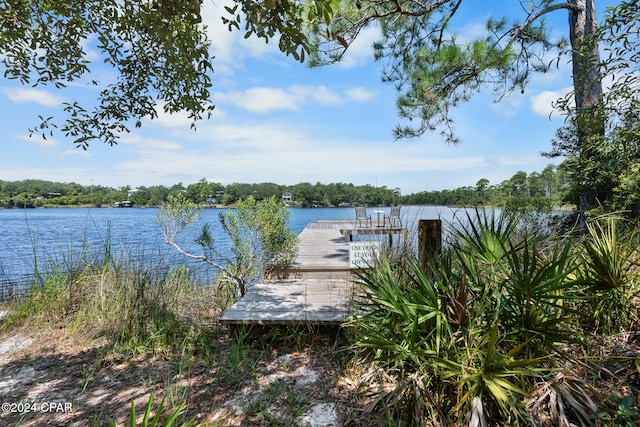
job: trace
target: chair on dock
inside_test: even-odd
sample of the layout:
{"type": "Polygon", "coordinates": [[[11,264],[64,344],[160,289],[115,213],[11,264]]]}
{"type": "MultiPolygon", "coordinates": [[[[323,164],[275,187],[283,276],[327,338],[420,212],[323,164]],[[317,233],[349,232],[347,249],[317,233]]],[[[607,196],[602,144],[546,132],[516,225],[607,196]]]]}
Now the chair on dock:
{"type": "Polygon", "coordinates": [[[398,205],[399,206],[391,206],[389,215],[385,214],[384,219],[385,225],[387,220],[389,221],[390,226],[397,225],[398,223],[401,228],[402,226],[402,222],[400,216],[400,208],[402,208],[398,205]]]}
{"type": "Polygon", "coordinates": [[[356,212],[356,220],[354,225],[357,229],[358,225],[362,228],[362,221],[365,221],[365,226],[367,227],[371,227],[372,223],[371,214],[367,215],[366,211],[366,207],[357,207],[355,208],[356,212]]]}

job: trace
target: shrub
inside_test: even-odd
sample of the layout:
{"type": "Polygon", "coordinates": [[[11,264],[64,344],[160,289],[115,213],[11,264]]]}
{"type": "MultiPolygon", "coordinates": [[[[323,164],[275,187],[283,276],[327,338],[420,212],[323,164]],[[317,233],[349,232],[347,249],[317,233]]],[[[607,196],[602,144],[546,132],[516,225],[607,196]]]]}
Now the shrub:
{"type": "MultiPolygon", "coordinates": [[[[416,260],[391,263],[383,258],[375,268],[360,274],[357,281],[362,291],[356,302],[356,315],[351,323],[355,346],[366,360],[372,362],[380,375],[369,380],[386,383],[377,403],[387,411],[390,418],[404,425],[423,425],[428,418],[445,425],[502,420],[510,425],[528,424],[534,415],[527,410],[525,399],[538,383],[552,377],[560,367],[556,355],[561,346],[580,339],[575,322],[576,314],[566,302],[581,297],[581,282],[574,280],[571,246],[560,239],[552,240],[548,247],[537,233],[518,234],[517,216],[494,216],[479,211],[476,218],[469,216],[455,226],[454,239],[427,276],[416,260]]],[[[570,410],[579,415],[590,411],[579,406],[570,410]]]]}
{"type": "Polygon", "coordinates": [[[219,271],[218,283],[229,292],[230,300],[243,296],[246,292],[250,283],[256,280],[272,268],[289,264],[297,255],[297,236],[287,225],[289,211],[278,203],[275,197],[258,202],[251,196],[245,200],[238,201],[236,209],[228,211],[219,215],[221,225],[228,237],[229,250],[234,257],[225,257],[220,255],[219,242],[215,242],[209,231],[209,224],[204,225],[196,242],[202,248],[202,254],[192,254],[182,249],[177,243],[177,238],[188,226],[199,218],[202,209],[182,196],[170,197],[168,205],[162,207],[157,217],[157,221],[166,243],[174,247],[185,256],[204,261],[219,271]]]}

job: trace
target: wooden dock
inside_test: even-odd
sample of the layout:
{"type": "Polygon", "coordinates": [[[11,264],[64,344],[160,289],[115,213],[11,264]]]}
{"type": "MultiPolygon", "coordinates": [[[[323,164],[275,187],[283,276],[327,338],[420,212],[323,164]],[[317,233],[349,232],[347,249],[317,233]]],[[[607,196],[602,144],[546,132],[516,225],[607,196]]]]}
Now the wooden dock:
{"type": "Polygon", "coordinates": [[[234,325],[245,324],[258,324],[265,325],[307,323],[323,325],[339,325],[348,319],[354,287],[352,280],[353,271],[349,267],[349,241],[354,234],[380,234],[380,229],[371,228],[369,233],[359,227],[357,233],[348,230],[355,230],[353,222],[339,221],[322,221],[308,224],[299,236],[299,253],[292,265],[276,272],[266,279],[250,288],[245,296],[238,300],[219,320],[223,323],[234,325]]]}
{"type": "Polygon", "coordinates": [[[326,324],[333,325],[342,323],[348,317],[348,307],[352,290],[351,275],[349,269],[349,251],[348,242],[340,233],[339,223],[320,222],[310,224],[299,234],[298,256],[292,265],[276,272],[270,277],[251,287],[245,296],[238,300],[220,319],[221,323],[234,324],[286,324],[306,322],[316,324],[326,324]]]}

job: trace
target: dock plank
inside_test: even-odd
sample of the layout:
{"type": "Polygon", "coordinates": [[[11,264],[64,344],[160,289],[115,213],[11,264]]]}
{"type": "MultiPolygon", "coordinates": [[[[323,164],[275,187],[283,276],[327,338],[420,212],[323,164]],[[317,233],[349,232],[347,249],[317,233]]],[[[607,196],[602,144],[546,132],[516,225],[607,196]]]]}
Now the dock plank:
{"type": "Polygon", "coordinates": [[[340,230],[354,224],[342,221],[329,222],[324,221],[308,225],[299,235],[299,255],[287,271],[296,273],[285,275],[286,279],[268,279],[252,286],[245,295],[236,302],[220,319],[221,323],[234,324],[288,324],[301,322],[319,324],[340,324],[348,318],[349,308],[353,293],[353,287],[349,267],[349,247],[347,239],[341,234],[340,230]]]}
{"type": "Polygon", "coordinates": [[[298,322],[339,325],[348,319],[355,286],[352,281],[352,271],[349,267],[349,241],[355,235],[373,235],[388,234],[391,242],[391,234],[404,233],[406,242],[406,229],[397,227],[385,227],[357,228],[353,221],[320,221],[308,224],[299,236],[298,255],[294,262],[289,266],[272,273],[268,278],[250,288],[245,296],[239,299],[220,319],[221,323],[234,324],[289,324],[298,322]]]}
{"type": "Polygon", "coordinates": [[[251,288],[249,292],[227,311],[221,320],[226,323],[243,324],[279,324],[284,323],[307,322],[318,324],[331,324],[343,322],[347,318],[351,299],[352,285],[348,279],[308,279],[288,281],[284,283],[279,281],[257,283],[251,288]]]}

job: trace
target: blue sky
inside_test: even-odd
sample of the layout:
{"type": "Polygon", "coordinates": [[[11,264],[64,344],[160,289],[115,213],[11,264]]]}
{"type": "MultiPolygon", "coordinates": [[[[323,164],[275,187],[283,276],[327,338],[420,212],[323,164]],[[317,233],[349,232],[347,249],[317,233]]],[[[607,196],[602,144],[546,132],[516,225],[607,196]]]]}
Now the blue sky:
{"type": "MultiPolygon", "coordinates": [[[[519,172],[541,171],[552,160],[540,157],[540,152],[548,150],[555,131],[563,122],[559,114],[551,115],[551,102],[567,91],[571,84],[569,63],[561,63],[559,69],[551,74],[537,76],[524,94],[516,93],[496,105],[489,89],[454,111],[455,128],[462,141],[457,146],[446,145],[438,133],[428,133],[417,139],[394,141],[392,130],[398,122],[393,86],[381,83],[379,64],[373,63],[371,46],[378,36],[377,28],[367,29],[349,50],[344,63],[328,67],[310,69],[279,52],[276,43],[244,38],[242,32],[229,33],[219,19],[226,1],[206,1],[203,10],[213,44],[214,68],[212,95],[216,108],[212,118],[198,124],[195,133],[184,115],[164,115],[123,136],[118,145],[112,147],[94,142],[86,152],[77,148],[60,133],[46,140],[28,135],[28,128],[38,123],[38,116],[60,115],[59,102],[94,96],[94,89],[80,83],[62,91],[47,87],[31,87],[0,79],[0,114],[3,124],[0,128],[0,180],[40,179],[115,187],[190,184],[203,178],[224,184],[273,182],[279,184],[346,182],[400,188],[403,194],[473,185],[483,177],[495,185],[519,172]]],[[[464,1],[458,30],[462,37],[476,33],[491,13],[507,13],[506,5],[518,12],[516,0],[491,2],[492,12],[483,0],[464,1]]],[[[566,35],[567,11],[554,12],[555,29],[566,35]]],[[[96,75],[108,75],[112,70],[95,68],[96,75]]],[[[599,15],[609,2],[598,2],[599,15]]]]}

